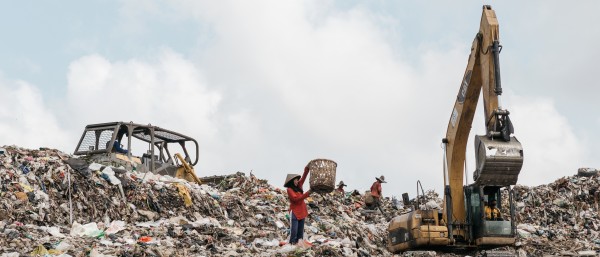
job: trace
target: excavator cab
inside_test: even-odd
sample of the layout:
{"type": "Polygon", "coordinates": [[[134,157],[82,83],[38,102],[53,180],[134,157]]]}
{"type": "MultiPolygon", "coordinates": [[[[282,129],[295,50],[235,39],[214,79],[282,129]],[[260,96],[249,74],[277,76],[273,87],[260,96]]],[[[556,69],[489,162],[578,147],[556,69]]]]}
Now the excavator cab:
{"type": "Polygon", "coordinates": [[[516,225],[514,222],[514,203],[510,186],[503,187],[497,186],[481,186],[473,184],[464,187],[465,197],[465,202],[467,218],[470,222],[471,226],[469,230],[470,241],[479,246],[488,246],[511,245],[515,243],[515,237],[516,225]],[[504,198],[509,200],[506,206],[502,206],[502,200],[505,193],[509,196],[504,198]],[[502,214],[503,213],[508,213],[508,215],[502,214]]]}

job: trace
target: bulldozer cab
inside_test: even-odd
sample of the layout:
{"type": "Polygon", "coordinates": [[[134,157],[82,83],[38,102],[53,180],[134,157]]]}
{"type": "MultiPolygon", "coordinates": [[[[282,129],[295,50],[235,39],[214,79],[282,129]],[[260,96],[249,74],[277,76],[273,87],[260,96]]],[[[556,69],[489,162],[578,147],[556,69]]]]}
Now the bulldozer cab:
{"type": "Polygon", "coordinates": [[[198,161],[198,142],[192,138],[157,126],[136,124],[132,122],[113,122],[109,123],[91,124],[86,126],[73,155],[83,156],[90,162],[96,162],[116,166],[123,166],[131,170],[135,170],[139,172],[149,172],[176,177],[178,168],[186,166],[190,170],[198,161]]]}
{"type": "Polygon", "coordinates": [[[514,211],[513,194],[510,186],[500,187],[502,186],[490,186],[470,185],[465,187],[465,198],[467,218],[471,226],[469,233],[472,242],[480,246],[506,245],[514,244],[515,238],[516,225],[514,222],[514,211]],[[508,204],[502,205],[503,196],[507,199],[509,199],[508,204]],[[501,213],[509,213],[505,216],[501,213]]]}

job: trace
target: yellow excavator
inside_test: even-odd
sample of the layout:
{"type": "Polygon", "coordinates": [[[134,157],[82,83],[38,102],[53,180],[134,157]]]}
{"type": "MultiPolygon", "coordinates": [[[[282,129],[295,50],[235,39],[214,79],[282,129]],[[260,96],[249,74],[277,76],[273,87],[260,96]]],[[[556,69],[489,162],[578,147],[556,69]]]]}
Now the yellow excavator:
{"type": "Polygon", "coordinates": [[[524,160],[522,144],[512,134],[514,130],[507,110],[502,108],[499,103],[499,97],[502,93],[500,76],[499,55],[502,48],[499,39],[499,27],[495,12],[490,6],[484,5],[479,30],[472,44],[470,56],[450,118],[445,138],[442,139],[444,150],[443,174],[444,178],[444,201],[443,210],[430,209],[419,207],[408,213],[393,218],[389,224],[387,249],[393,252],[402,252],[408,250],[434,248],[444,250],[482,248],[493,248],[515,244],[516,225],[514,219],[514,208],[512,186],[516,184],[524,160]],[[465,162],[466,145],[480,94],[483,94],[486,135],[475,135],[476,169],[473,174],[473,183],[468,185],[464,182],[466,177],[465,162]],[[497,202],[501,205],[495,207],[509,214],[504,217],[490,218],[486,213],[492,202],[497,202]]]}

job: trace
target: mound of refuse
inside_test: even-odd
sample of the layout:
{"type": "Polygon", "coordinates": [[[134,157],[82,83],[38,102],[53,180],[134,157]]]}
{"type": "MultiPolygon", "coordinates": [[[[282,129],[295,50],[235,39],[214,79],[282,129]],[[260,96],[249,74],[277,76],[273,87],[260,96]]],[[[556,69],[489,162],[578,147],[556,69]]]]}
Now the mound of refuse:
{"type": "Polygon", "coordinates": [[[176,178],[147,173],[96,163],[85,163],[57,150],[44,148],[32,150],[6,145],[0,157],[0,176],[2,180],[0,203],[0,252],[5,256],[99,256],[385,256],[391,255],[385,248],[387,218],[400,213],[387,199],[383,204],[385,214],[364,212],[360,195],[356,193],[313,195],[308,207],[310,213],[305,226],[305,242],[294,246],[287,244],[289,222],[287,193],[252,175],[238,173],[211,180],[207,178],[207,183],[200,185],[176,178]]]}
{"type": "MultiPolygon", "coordinates": [[[[14,146],[4,146],[0,152],[0,257],[37,256],[313,256],[393,256],[385,247],[389,218],[410,211],[410,207],[439,209],[443,202],[437,193],[430,191],[416,199],[412,199],[410,206],[404,206],[395,198],[383,198],[381,210],[365,210],[361,195],[355,191],[345,193],[315,194],[308,200],[309,216],[306,221],[304,241],[297,245],[287,244],[289,230],[288,201],[286,192],[251,174],[240,173],[202,178],[204,184],[200,185],[176,178],[148,173],[140,173],[120,167],[78,159],[54,149],[26,149],[14,146]]],[[[594,170],[586,170],[574,176],[561,178],[553,183],[534,187],[514,186],[518,243],[513,247],[505,247],[520,256],[566,255],[573,256],[596,256],[600,249],[599,227],[600,223],[598,203],[600,179],[594,170]]],[[[433,251],[414,251],[395,256],[458,256],[453,254],[433,251]]],[[[468,254],[479,257],[483,252],[473,252],[468,254]]]]}
{"type": "Polygon", "coordinates": [[[586,169],[582,173],[580,168],[578,175],[561,178],[550,184],[533,187],[519,186],[514,187],[515,194],[516,216],[518,239],[516,246],[522,254],[526,253],[530,256],[557,255],[568,256],[597,256],[600,251],[600,210],[598,205],[600,180],[597,171],[592,173],[591,169],[586,169]]]}

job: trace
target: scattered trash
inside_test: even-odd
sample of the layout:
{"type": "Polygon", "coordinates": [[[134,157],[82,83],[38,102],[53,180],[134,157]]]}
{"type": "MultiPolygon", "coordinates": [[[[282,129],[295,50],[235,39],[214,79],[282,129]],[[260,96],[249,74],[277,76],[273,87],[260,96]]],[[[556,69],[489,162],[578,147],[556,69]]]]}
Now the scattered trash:
{"type": "MultiPolygon", "coordinates": [[[[600,178],[593,168],[581,168],[575,176],[559,178],[554,183],[532,187],[518,185],[513,188],[515,195],[517,231],[518,236],[517,243],[519,250],[523,250],[530,256],[553,255],[565,255],[582,256],[594,252],[593,256],[597,256],[596,251],[600,251],[600,228],[600,215],[598,201],[600,178]],[[582,176],[582,170],[586,172],[595,173],[590,176],[582,176]]],[[[503,204],[508,204],[507,199],[503,199],[503,204]]]]}
{"type": "MultiPolygon", "coordinates": [[[[88,162],[48,148],[32,150],[6,145],[0,157],[0,247],[1,257],[40,256],[317,256],[394,256],[385,249],[388,221],[380,212],[365,212],[363,197],[355,191],[345,196],[333,193],[314,194],[305,223],[304,241],[296,245],[288,245],[289,222],[288,209],[289,203],[285,191],[253,176],[238,173],[201,180],[206,184],[201,185],[168,176],[142,173],[109,163],[88,162]],[[21,167],[24,162],[30,171],[25,173],[21,167]]],[[[551,184],[534,187],[514,186],[514,194],[518,239],[512,250],[521,256],[563,255],[595,256],[600,249],[599,178],[597,173],[590,176],[577,175],[561,178],[551,184]]],[[[444,204],[437,192],[429,191],[405,205],[387,198],[382,199],[382,209],[393,217],[408,212],[418,203],[427,208],[438,209],[444,204]]],[[[403,255],[408,256],[457,256],[440,252],[426,251],[419,255],[403,255]]],[[[481,256],[477,251],[470,256],[481,256]]]]}
{"type": "MultiPolygon", "coordinates": [[[[88,163],[84,158],[76,158],[53,149],[33,150],[8,146],[4,155],[0,155],[0,177],[7,178],[3,181],[2,194],[11,196],[0,198],[0,229],[5,232],[0,235],[0,252],[30,255],[40,245],[49,251],[56,251],[69,256],[79,256],[87,252],[89,256],[136,256],[148,251],[161,252],[163,256],[217,256],[235,253],[241,256],[271,256],[287,251],[294,254],[314,256],[323,252],[321,248],[358,256],[356,238],[375,247],[364,250],[366,254],[381,256],[390,255],[385,249],[385,239],[387,223],[383,217],[376,215],[367,221],[360,213],[363,204],[359,194],[344,197],[334,194],[313,195],[312,199],[314,208],[309,207],[310,215],[306,221],[305,241],[298,245],[287,245],[289,231],[288,200],[285,191],[270,184],[265,180],[239,173],[201,180],[207,184],[200,185],[172,177],[149,173],[139,173],[111,163],[103,163],[95,160],[88,163]],[[25,175],[20,168],[26,161],[30,171],[25,175]],[[132,247],[142,243],[144,248],[132,247]],[[342,245],[348,248],[343,251],[342,245]]],[[[390,201],[384,200],[384,208],[392,209],[390,201]]]]}

